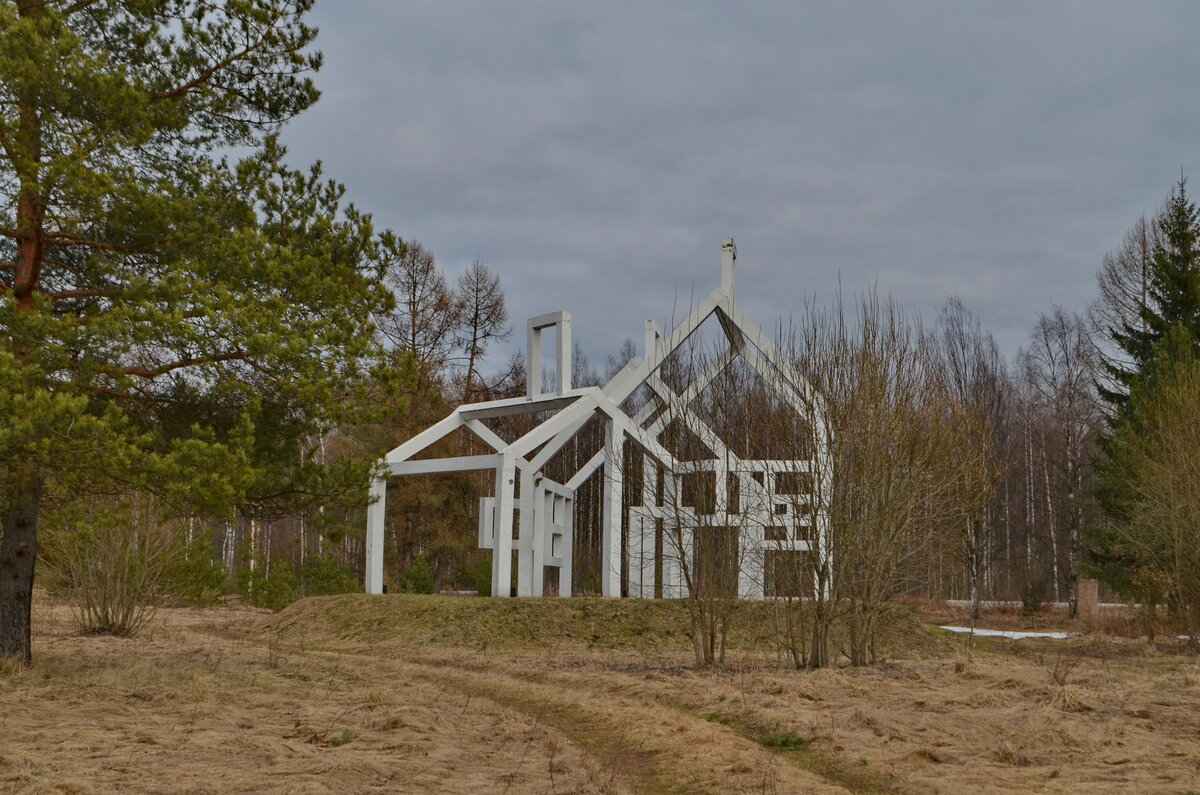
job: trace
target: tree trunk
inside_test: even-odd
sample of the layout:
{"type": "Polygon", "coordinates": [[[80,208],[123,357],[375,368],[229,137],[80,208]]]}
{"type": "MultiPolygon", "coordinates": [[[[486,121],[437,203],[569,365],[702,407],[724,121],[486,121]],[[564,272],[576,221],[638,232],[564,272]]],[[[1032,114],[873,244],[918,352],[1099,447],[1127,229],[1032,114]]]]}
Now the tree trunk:
{"type": "Polygon", "coordinates": [[[27,666],[31,663],[31,607],[34,572],[37,553],[37,521],[42,494],[43,482],[40,476],[30,475],[17,490],[3,517],[3,529],[0,538],[0,657],[20,657],[27,666]]]}

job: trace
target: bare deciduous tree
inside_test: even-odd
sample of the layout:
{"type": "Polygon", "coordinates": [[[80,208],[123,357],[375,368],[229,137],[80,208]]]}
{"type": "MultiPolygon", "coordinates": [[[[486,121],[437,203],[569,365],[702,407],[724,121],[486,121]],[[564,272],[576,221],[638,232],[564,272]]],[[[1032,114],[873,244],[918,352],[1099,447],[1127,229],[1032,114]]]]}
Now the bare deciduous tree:
{"type": "MultiPolygon", "coordinates": [[[[802,371],[811,374],[827,402],[832,433],[830,458],[834,471],[830,516],[832,570],[829,620],[845,625],[846,655],[854,665],[871,663],[877,656],[876,635],[892,599],[904,592],[926,556],[935,548],[940,528],[959,526],[980,511],[989,494],[985,428],[979,417],[955,400],[937,354],[916,319],[904,313],[892,302],[868,296],[858,302],[856,318],[848,319],[841,307],[833,314],[811,312],[804,325],[802,346],[793,353],[802,371]]],[[[824,662],[817,647],[809,654],[814,664],[824,662]]]]}
{"type": "Polygon", "coordinates": [[[1022,356],[1023,369],[1045,418],[1047,432],[1052,435],[1045,459],[1046,499],[1053,519],[1048,540],[1059,583],[1066,588],[1071,615],[1075,614],[1077,606],[1076,591],[1082,531],[1090,505],[1090,461],[1101,424],[1101,416],[1095,388],[1097,353],[1084,318],[1055,306],[1050,313],[1042,315],[1022,356]],[[1060,557],[1059,550],[1065,545],[1066,555],[1060,557]]]}
{"type": "Polygon", "coordinates": [[[477,369],[491,343],[507,341],[512,329],[507,326],[508,314],[498,275],[494,274],[480,261],[476,259],[458,279],[454,297],[460,307],[461,326],[455,336],[466,360],[463,378],[462,402],[469,402],[478,395],[483,385],[479,383],[477,369]]]}
{"type": "Polygon", "coordinates": [[[385,280],[396,296],[397,307],[394,313],[379,320],[378,326],[382,334],[396,347],[412,354],[425,370],[437,370],[445,365],[455,342],[455,336],[462,322],[463,308],[461,300],[448,289],[444,274],[436,265],[434,256],[416,241],[402,241],[386,232],[381,237],[381,257],[386,267],[385,280]]]}
{"type": "Polygon", "coordinates": [[[933,336],[933,344],[939,356],[943,379],[956,406],[975,417],[977,437],[969,442],[981,446],[991,482],[992,492],[977,514],[966,518],[959,533],[951,533],[951,537],[959,539],[958,547],[966,570],[971,619],[979,619],[981,594],[985,581],[993,571],[991,560],[995,549],[998,507],[992,498],[1005,465],[1004,457],[1009,393],[1006,368],[992,335],[985,331],[959,298],[950,298],[942,309],[933,336]]]}

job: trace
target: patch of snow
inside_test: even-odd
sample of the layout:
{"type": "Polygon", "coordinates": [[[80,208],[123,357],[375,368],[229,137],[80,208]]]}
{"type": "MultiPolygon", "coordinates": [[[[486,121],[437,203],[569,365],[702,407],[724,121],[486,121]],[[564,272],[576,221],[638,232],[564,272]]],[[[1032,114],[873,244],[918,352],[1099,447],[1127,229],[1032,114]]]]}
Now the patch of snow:
{"type": "Polygon", "coordinates": [[[1057,631],[1044,632],[996,630],[955,626],[941,626],[942,629],[957,633],[973,634],[977,636],[990,637],[1003,637],[1011,639],[1047,638],[1058,639],[1065,639],[1074,636],[1078,633],[1072,633],[1057,631]]]}

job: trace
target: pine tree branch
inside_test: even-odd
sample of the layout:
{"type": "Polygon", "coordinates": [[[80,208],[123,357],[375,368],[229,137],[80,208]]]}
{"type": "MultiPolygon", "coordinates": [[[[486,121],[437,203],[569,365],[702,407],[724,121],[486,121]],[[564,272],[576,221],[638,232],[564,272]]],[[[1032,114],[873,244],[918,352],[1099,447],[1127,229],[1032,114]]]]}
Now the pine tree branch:
{"type": "Polygon", "coordinates": [[[44,292],[43,296],[53,301],[79,298],[102,297],[107,297],[111,298],[114,295],[109,291],[94,289],[76,289],[53,292],[44,292]]]}
{"type": "Polygon", "coordinates": [[[65,247],[85,247],[124,253],[133,253],[145,248],[145,245],[116,244],[85,238],[81,236],[61,232],[47,234],[41,239],[46,246],[65,247]]]}
{"type": "Polygon", "coordinates": [[[148,379],[153,379],[179,369],[191,366],[229,361],[243,360],[249,363],[249,353],[245,351],[235,351],[226,353],[197,357],[188,357],[153,368],[131,367],[121,368],[120,372],[132,376],[148,379]]]}
{"type": "Polygon", "coordinates": [[[177,99],[211,80],[213,76],[257,49],[261,43],[261,41],[240,51],[214,64],[195,78],[173,89],[155,94],[151,98],[157,101],[172,99],[177,99]]]}

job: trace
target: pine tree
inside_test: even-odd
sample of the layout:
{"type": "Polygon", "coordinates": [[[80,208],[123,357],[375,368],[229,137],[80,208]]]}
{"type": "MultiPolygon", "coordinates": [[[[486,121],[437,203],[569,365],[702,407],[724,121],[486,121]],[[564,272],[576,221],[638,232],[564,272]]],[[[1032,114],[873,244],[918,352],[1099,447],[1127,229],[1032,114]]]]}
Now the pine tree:
{"type": "Polygon", "coordinates": [[[342,202],[343,189],[315,168],[302,172],[288,168],[274,133],[318,98],[308,74],[322,62],[311,47],[316,31],[303,22],[313,0],[81,0],[0,2],[0,424],[0,655],[30,659],[30,604],[44,494],[66,495],[93,484],[154,490],[178,505],[225,512],[252,492],[284,488],[262,469],[297,456],[298,440],[312,439],[353,409],[375,355],[370,320],[393,302],[378,276],[379,244],[368,217],[342,202]],[[233,151],[248,153],[235,163],[226,158],[233,151]]]}

